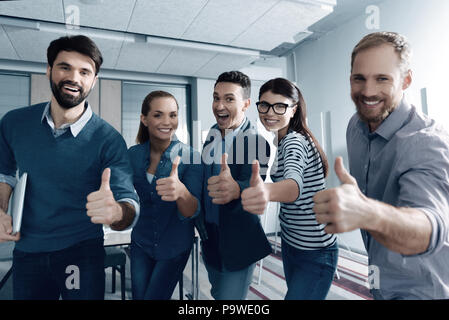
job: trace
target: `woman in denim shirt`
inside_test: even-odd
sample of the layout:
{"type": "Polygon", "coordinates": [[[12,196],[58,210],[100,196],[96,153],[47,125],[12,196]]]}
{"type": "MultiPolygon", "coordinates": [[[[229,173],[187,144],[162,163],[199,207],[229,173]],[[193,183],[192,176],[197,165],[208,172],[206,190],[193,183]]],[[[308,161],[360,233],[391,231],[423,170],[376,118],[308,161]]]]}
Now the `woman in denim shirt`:
{"type": "Polygon", "coordinates": [[[194,230],[192,218],[196,216],[200,210],[200,204],[203,174],[201,165],[197,164],[200,160],[200,154],[176,139],[175,132],[178,126],[178,105],[176,99],[169,93],[162,91],[153,91],[143,100],[139,130],[136,140],[139,143],[128,150],[133,169],[134,185],[140,199],[140,215],[131,235],[131,274],[133,299],[150,299],[165,300],[170,299],[187,262],[193,244],[194,230]]]}

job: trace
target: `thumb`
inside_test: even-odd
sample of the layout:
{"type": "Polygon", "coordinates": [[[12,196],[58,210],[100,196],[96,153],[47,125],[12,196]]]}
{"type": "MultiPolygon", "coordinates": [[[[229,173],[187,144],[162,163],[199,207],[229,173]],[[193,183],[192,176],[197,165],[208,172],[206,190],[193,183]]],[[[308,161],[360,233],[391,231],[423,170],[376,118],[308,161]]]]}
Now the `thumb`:
{"type": "Polygon", "coordinates": [[[110,190],[110,183],[111,169],[109,168],[105,168],[102,174],[100,190],[110,190]]]}
{"type": "Polygon", "coordinates": [[[221,170],[220,174],[221,173],[225,171],[230,170],[228,165],[227,163],[228,155],[227,153],[223,153],[221,163],[221,170]]]}
{"type": "Polygon", "coordinates": [[[250,181],[250,187],[255,187],[261,181],[263,182],[259,174],[259,171],[260,169],[258,160],[254,160],[252,164],[252,173],[250,181]]]}
{"type": "Polygon", "coordinates": [[[173,162],[172,166],[172,170],[171,171],[170,176],[176,176],[174,175],[178,176],[178,168],[180,161],[180,156],[178,155],[173,162]]]}
{"type": "Polygon", "coordinates": [[[345,168],[343,164],[343,162],[342,157],[337,157],[335,161],[334,169],[337,176],[341,184],[353,184],[357,185],[355,178],[351,176],[345,168]]]}

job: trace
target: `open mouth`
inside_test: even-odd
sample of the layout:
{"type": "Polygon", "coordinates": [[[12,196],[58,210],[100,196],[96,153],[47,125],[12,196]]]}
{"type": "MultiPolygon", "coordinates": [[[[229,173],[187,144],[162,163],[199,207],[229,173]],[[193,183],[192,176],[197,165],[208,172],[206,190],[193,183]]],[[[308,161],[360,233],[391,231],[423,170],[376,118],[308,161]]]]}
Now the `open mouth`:
{"type": "Polygon", "coordinates": [[[227,113],[221,112],[220,113],[216,113],[216,117],[218,124],[227,122],[230,117],[231,116],[227,113]]]}
{"type": "Polygon", "coordinates": [[[173,130],[170,128],[160,128],[157,130],[163,133],[169,133],[173,130]]]}
{"type": "Polygon", "coordinates": [[[62,87],[63,91],[68,93],[70,94],[79,93],[81,91],[79,87],[77,86],[66,84],[65,83],[62,87]]]}

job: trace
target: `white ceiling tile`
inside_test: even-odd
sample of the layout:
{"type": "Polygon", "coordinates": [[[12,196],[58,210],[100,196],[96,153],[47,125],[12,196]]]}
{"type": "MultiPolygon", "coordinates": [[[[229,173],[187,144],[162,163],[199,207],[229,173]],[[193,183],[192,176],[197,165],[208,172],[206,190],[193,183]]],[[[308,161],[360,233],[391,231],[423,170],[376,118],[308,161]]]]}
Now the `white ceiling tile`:
{"type": "Polygon", "coordinates": [[[208,0],[153,0],[149,1],[143,0],[137,0],[131,19],[129,26],[128,31],[131,32],[177,38],[181,36],[208,0]]]}
{"type": "Polygon", "coordinates": [[[294,43],[294,36],[300,32],[306,30],[309,26],[330,13],[328,10],[324,9],[319,6],[290,1],[281,1],[268,12],[262,16],[254,23],[231,44],[235,46],[250,47],[262,50],[270,51],[283,42],[287,42],[294,43]]]}
{"type": "Polygon", "coordinates": [[[62,0],[41,0],[37,1],[27,0],[23,0],[19,1],[0,1],[0,14],[3,15],[25,18],[55,22],[64,23],[63,9],[62,0]]]}
{"type": "Polygon", "coordinates": [[[47,49],[51,41],[67,34],[63,33],[52,33],[33,30],[10,27],[4,27],[4,28],[10,39],[12,44],[17,52],[21,60],[37,62],[47,62],[47,49]]]}
{"type": "Polygon", "coordinates": [[[117,62],[123,42],[118,40],[109,40],[98,38],[94,36],[88,36],[93,40],[100,50],[102,54],[103,58],[103,63],[101,67],[104,68],[114,68],[117,62]]]}
{"type": "Polygon", "coordinates": [[[215,56],[217,53],[205,51],[196,50],[188,49],[184,49],[174,48],[171,52],[163,62],[157,71],[158,73],[191,76],[215,56]]]}
{"type": "Polygon", "coordinates": [[[228,54],[222,53],[218,54],[199,70],[194,75],[198,77],[209,78],[216,78],[222,73],[227,71],[238,70],[248,65],[257,59],[257,57],[228,54]]]}
{"type": "Polygon", "coordinates": [[[183,39],[222,44],[228,44],[246,30],[259,16],[263,14],[280,0],[254,0],[250,1],[232,0],[210,0],[201,12],[188,28],[182,36],[183,39]]]}
{"type": "Polygon", "coordinates": [[[135,71],[144,72],[155,73],[168,54],[170,53],[171,49],[168,47],[157,46],[146,43],[124,43],[122,48],[116,65],[116,69],[135,71]]]}
{"type": "Polygon", "coordinates": [[[78,10],[79,12],[79,24],[82,26],[88,26],[103,29],[126,31],[134,6],[136,0],[107,0],[107,6],[105,1],[91,1],[91,2],[80,0],[63,0],[65,17],[65,21],[69,18],[78,10]]]}
{"type": "Polygon", "coordinates": [[[7,35],[2,26],[0,26],[0,59],[19,59],[7,35]]]}

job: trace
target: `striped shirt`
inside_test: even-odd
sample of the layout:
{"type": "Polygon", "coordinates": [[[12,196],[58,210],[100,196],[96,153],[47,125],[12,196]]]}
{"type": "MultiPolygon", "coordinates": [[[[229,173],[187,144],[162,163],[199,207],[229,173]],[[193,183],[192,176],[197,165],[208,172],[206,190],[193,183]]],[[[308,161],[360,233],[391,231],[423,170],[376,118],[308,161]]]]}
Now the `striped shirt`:
{"type": "Polygon", "coordinates": [[[324,230],[325,225],[317,222],[315,215],[312,209],[314,204],[313,197],[317,192],[325,189],[324,173],[322,163],[317,149],[312,141],[299,133],[290,130],[281,140],[278,145],[276,161],[271,170],[271,179],[276,182],[288,179],[292,179],[298,184],[299,192],[298,198],[294,202],[288,203],[280,203],[280,211],[279,215],[283,241],[296,248],[304,250],[313,250],[328,247],[334,244],[336,240],[336,236],[332,234],[327,234],[324,230]]]}

